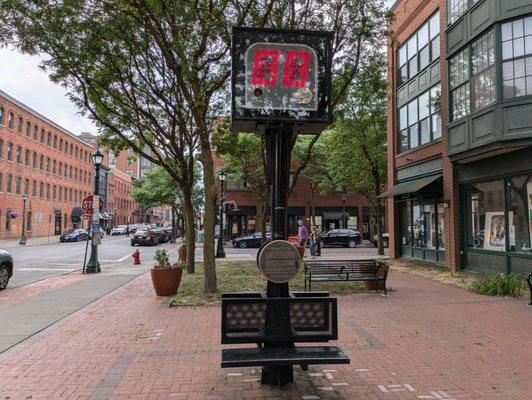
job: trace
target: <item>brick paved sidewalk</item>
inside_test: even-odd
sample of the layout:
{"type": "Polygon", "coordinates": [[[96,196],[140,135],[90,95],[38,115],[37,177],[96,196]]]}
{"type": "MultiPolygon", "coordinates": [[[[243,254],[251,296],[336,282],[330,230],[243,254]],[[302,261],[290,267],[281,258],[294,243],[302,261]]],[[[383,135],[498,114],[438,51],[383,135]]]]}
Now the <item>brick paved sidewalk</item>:
{"type": "Polygon", "coordinates": [[[260,370],[250,368],[220,369],[220,312],[218,308],[168,308],[168,300],[155,297],[147,273],[113,293],[0,355],[0,399],[180,399],[370,399],[385,400],[408,399],[472,399],[479,400],[496,399],[525,400],[532,391],[531,367],[532,361],[532,309],[523,302],[473,295],[459,288],[401,273],[392,273],[389,285],[394,289],[389,297],[367,292],[339,299],[340,346],[351,356],[351,365],[312,367],[306,373],[295,367],[297,382],[282,389],[260,386],[260,370]]]}

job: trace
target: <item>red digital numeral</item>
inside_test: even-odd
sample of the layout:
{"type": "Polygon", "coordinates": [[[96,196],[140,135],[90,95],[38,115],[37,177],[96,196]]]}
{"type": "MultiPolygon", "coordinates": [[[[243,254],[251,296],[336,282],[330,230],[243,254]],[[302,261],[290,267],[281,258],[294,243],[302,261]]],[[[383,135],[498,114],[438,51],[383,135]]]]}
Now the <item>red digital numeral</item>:
{"type": "Polygon", "coordinates": [[[279,50],[265,49],[256,49],[253,69],[253,73],[252,84],[256,86],[275,86],[277,75],[277,66],[279,54],[279,50]]]}
{"type": "Polygon", "coordinates": [[[305,87],[307,81],[310,55],[308,51],[287,51],[286,56],[284,75],[283,82],[283,86],[288,87],[305,87]]]}

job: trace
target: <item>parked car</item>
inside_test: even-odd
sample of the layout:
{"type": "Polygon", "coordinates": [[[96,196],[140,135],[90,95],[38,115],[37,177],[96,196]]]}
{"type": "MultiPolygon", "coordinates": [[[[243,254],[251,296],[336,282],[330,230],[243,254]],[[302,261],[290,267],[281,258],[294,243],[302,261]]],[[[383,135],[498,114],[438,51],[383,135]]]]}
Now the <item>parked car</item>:
{"type": "Polygon", "coordinates": [[[125,235],[127,230],[128,229],[126,225],[118,225],[114,227],[111,232],[111,235],[125,235]]]}
{"type": "MultiPolygon", "coordinates": [[[[387,233],[383,233],[382,236],[383,246],[384,248],[388,248],[389,246],[389,234],[387,233]]],[[[372,244],[376,247],[378,246],[378,240],[377,236],[378,236],[377,234],[373,236],[372,244]]]]}
{"type": "MultiPolygon", "coordinates": [[[[243,236],[237,237],[232,240],[233,247],[238,247],[242,248],[255,247],[257,248],[261,246],[261,239],[262,235],[261,232],[257,232],[250,235],[243,236]]],[[[268,232],[266,235],[267,240],[271,240],[271,233],[268,232]]]]}
{"type": "Polygon", "coordinates": [[[320,245],[322,248],[326,246],[341,246],[353,248],[360,244],[362,240],[360,232],[354,229],[333,229],[328,231],[321,233],[318,237],[320,241],[320,245]]]}
{"type": "Polygon", "coordinates": [[[84,229],[77,228],[79,229],[70,229],[60,236],[60,242],[78,242],[88,240],[86,239],[90,236],[89,235],[84,229]]]}
{"type": "Polygon", "coordinates": [[[159,244],[159,241],[157,237],[152,231],[146,230],[138,230],[133,236],[131,239],[131,244],[132,246],[139,245],[149,245],[154,246],[159,244]]]}
{"type": "Polygon", "coordinates": [[[0,290],[4,290],[7,286],[9,281],[13,274],[13,268],[14,264],[13,259],[9,252],[4,250],[0,249],[0,290]]]}
{"type": "Polygon", "coordinates": [[[171,236],[167,231],[167,230],[163,228],[158,227],[156,228],[151,229],[151,231],[157,238],[159,243],[165,243],[169,241],[171,236]]]}

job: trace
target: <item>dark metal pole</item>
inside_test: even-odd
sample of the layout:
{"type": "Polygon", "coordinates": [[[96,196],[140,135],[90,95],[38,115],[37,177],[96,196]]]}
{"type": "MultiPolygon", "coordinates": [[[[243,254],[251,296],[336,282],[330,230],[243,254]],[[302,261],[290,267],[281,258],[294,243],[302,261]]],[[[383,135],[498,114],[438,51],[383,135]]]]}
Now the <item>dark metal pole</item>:
{"type": "MultiPolygon", "coordinates": [[[[101,272],[100,265],[98,259],[98,247],[95,240],[95,235],[100,233],[92,231],[91,255],[85,270],[86,273],[97,273],[101,272]]],[[[100,165],[95,163],[94,191],[93,193],[95,196],[99,196],[99,183],[100,165]]],[[[98,209],[100,204],[97,204],[98,209]]],[[[97,201],[99,202],[99,198],[97,201]]],[[[94,203],[93,206],[94,209],[94,203]]]]}
{"type": "Polygon", "coordinates": [[[224,248],[224,233],[223,229],[224,199],[224,180],[220,180],[221,188],[221,196],[219,218],[220,218],[219,225],[219,237],[217,247],[217,251],[216,258],[225,258],[226,256],[224,248]]]}
{"type": "Polygon", "coordinates": [[[22,230],[21,237],[19,243],[19,245],[26,245],[25,229],[26,225],[26,210],[27,196],[28,195],[24,194],[23,199],[23,209],[22,226],[22,230]]]}
{"type": "MultiPolygon", "coordinates": [[[[291,153],[293,145],[293,132],[291,126],[275,126],[266,129],[265,136],[267,171],[268,184],[271,188],[271,204],[270,221],[273,240],[287,240],[287,194],[289,181],[291,153]]],[[[293,382],[293,366],[277,366],[263,367],[262,374],[262,384],[281,385],[293,382]]],[[[291,325],[287,323],[279,323],[279,321],[291,319],[287,302],[287,307],[283,309],[268,307],[266,311],[266,334],[288,334],[288,332],[279,332],[279,327],[291,325]]],[[[267,286],[267,297],[289,297],[289,283],[275,283],[268,281],[267,286]]],[[[293,342],[275,342],[263,344],[266,347],[293,347],[293,342]]]]}

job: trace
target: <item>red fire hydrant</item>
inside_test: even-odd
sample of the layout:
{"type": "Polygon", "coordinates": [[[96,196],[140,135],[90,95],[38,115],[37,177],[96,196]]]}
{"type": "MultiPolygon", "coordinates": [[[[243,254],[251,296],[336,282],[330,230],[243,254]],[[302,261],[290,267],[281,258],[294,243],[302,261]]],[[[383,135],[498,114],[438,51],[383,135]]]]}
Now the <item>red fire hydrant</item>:
{"type": "Polygon", "coordinates": [[[133,260],[133,264],[136,265],[141,264],[140,259],[140,251],[137,249],[132,255],[133,260]]]}

